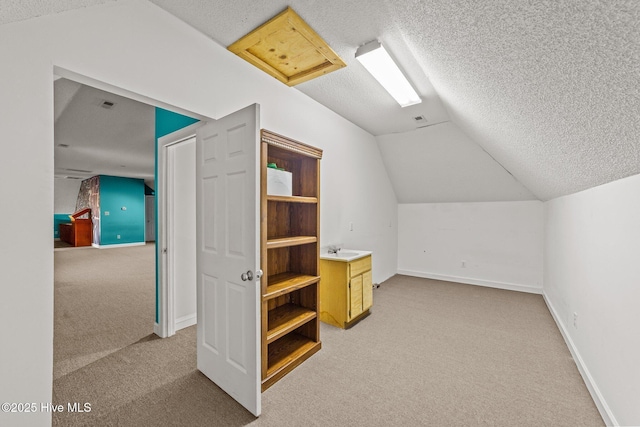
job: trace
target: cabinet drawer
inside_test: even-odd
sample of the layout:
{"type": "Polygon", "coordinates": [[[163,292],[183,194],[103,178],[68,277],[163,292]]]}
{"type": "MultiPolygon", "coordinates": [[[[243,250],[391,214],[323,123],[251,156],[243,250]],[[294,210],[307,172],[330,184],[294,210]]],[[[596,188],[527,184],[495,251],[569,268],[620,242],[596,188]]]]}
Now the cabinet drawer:
{"type": "Polygon", "coordinates": [[[350,278],[361,274],[366,271],[371,270],[371,256],[366,256],[366,257],[353,261],[349,263],[350,267],[350,278]]]}

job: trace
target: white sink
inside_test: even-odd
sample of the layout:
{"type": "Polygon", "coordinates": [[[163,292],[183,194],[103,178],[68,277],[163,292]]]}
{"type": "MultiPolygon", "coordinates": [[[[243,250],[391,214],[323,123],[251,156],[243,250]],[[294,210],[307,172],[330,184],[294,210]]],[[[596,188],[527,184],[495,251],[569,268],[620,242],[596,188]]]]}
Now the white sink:
{"type": "Polygon", "coordinates": [[[336,260],[348,262],[373,254],[371,251],[361,251],[346,249],[342,249],[344,250],[339,250],[337,254],[325,252],[321,253],[320,258],[328,260],[336,260]]]}
{"type": "Polygon", "coordinates": [[[338,253],[332,254],[338,257],[351,257],[359,255],[358,252],[347,252],[339,251],[338,253]]]}

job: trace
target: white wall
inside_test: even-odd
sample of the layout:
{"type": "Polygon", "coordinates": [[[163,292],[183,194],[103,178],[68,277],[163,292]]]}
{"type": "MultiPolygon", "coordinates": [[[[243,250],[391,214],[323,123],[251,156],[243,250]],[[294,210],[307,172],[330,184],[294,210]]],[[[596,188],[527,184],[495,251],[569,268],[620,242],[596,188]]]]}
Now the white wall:
{"type": "Polygon", "coordinates": [[[402,274],[537,293],[542,293],[543,261],[543,204],[538,201],[521,201],[515,202],[404,204],[398,205],[398,272],[402,274]]]}
{"type": "Polygon", "coordinates": [[[340,243],[344,248],[372,251],[372,270],[374,283],[380,283],[396,273],[397,265],[397,205],[393,190],[376,144],[364,139],[336,134],[326,142],[321,163],[321,247],[340,243]]]}
{"type": "Polygon", "coordinates": [[[76,179],[54,178],[54,213],[67,214],[74,213],[75,211],[78,194],[82,180],[80,179],[76,179]]]}
{"type": "Polygon", "coordinates": [[[545,262],[544,289],[545,297],[565,337],[602,412],[608,414],[611,422],[620,425],[640,425],[640,280],[640,174],[575,194],[545,202],[545,262]],[[577,326],[574,326],[573,314],[577,313],[577,326]]]}
{"type": "Polygon", "coordinates": [[[464,134],[455,123],[443,123],[402,133],[385,135],[377,137],[385,165],[396,193],[399,203],[422,203],[502,201],[533,200],[538,199],[476,143],[464,134]]]}
{"type": "MultiPolygon", "coordinates": [[[[261,104],[261,123],[263,127],[323,149],[321,242],[344,241],[357,248],[374,250],[374,281],[382,281],[396,272],[396,199],[383,168],[375,138],[304,95],[259,71],[200,33],[150,3],[140,0],[123,0],[118,2],[0,26],[0,57],[4,58],[0,73],[0,114],[3,132],[2,147],[6,155],[0,159],[0,200],[21,208],[20,221],[30,227],[5,227],[3,239],[12,244],[0,246],[0,281],[3,293],[0,299],[0,324],[12,326],[2,329],[0,357],[0,402],[51,402],[52,379],[53,299],[53,254],[51,244],[54,181],[53,94],[53,73],[95,84],[112,92],[181,112],[217,118],[254,103],[261,104]],[[362,232],[345,232],[344,221],[353,221],[362,232]],[[393,226],[367,234],[376,224],[389,224],[393,226]]],[[[21,415],[0,413],[0,425],[49,425],[51,414],[43,413],[21,415]]],[[[16,221],[13,211],[1,210],[0,223],[7,224],[16,221]]]]}

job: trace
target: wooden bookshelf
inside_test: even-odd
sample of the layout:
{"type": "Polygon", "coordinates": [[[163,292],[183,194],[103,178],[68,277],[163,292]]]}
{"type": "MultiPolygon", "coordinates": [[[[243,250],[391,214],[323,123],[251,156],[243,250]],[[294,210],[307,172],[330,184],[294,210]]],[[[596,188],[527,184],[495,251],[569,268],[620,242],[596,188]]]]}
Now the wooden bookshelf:
{"type": "Polygon", "coordinates": [[[269,311],[268,318],[267,344],[270,344],[279,338],[293,331],[307,322],[316,318],[316,312],[307,308],[295,305],[295,304],[288,303],[269,311]]]}
{"type": "Polygon", "coordinates": [[[261,292],[262,306],[262,387],[264,391],[321,348],[319,333],[319,258],[320,168],[321,150],[262,129],[261,139],[261,263],[264,273],[261,292]],[[278,167],[292,173],[292,196],[267,195],[266,170],[268,163],[276,163],[278,167]]]}
{"type": "Polygon", "coordinates": [[[315,197],[290,196],[283,196],[267,195],[267,201],[279,202],[296,203],[304,203],[313,204],[318,202],[318,199],[315,197]]]}
{"type": "Polygon", "coordinates": [[[286,335],[268,346],[269,363],[266,377],[263,381],[263,391],[272,385],[316,352],[320,350],[322,344],[303,335],[293,332],[286,335]]]}
{"type": "Polygon", "coordinates": [[[320,278],[319,276],[306,275],[288,272],[284,272],[268,278],[267,277],[268,285],[263,295],[263,300],[269,300],[305,287],[318,282],[320,278]]]}
{"type": "Polygon", "coordinates": [[[288,247],[307,244],[310,243],[317,243],[317,236],[291,236],[289,237],[271,239],[267,240],[267,249],[272,249],[284,247],[288,247]]]}

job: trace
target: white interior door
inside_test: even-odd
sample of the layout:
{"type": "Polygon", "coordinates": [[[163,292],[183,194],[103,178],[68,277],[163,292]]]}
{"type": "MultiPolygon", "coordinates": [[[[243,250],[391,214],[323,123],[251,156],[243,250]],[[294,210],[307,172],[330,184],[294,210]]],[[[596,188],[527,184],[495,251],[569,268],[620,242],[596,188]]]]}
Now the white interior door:
{"type": "Polygon", "coordinates": [[[196,155],[197,257],[197,318],[197,368],[257,417],[261,411],[260,345],[259,216],[259,106],[256,104],[197,129],[196,155]]]}
{"type": "Polygon", "coordinates": [[[159,286],[157,292],[158,318],[153,331],[162,338],[171,336],[178,330],[196,323],[196,195],[196,177],[195,173],[196,163],[195,137],[197,128],[203,125],[201,121],[159,138],[157,146],[157,163],[158,161],[156,188],[158,234],[156,240],[159,286]]]}
{"type": "Polygon", "coordinates": [[[169,298],[173,297],[173,303],[169,305],[174,309],[171,317],[173,324],[169,330],[170,334],[196,323],[196,215],[195,204],[196,180],[195,169],[196,155],[195,146],[195,136],[166,146],[167,153],[167,207],[167,278],[170,292],[169,298]]]}

